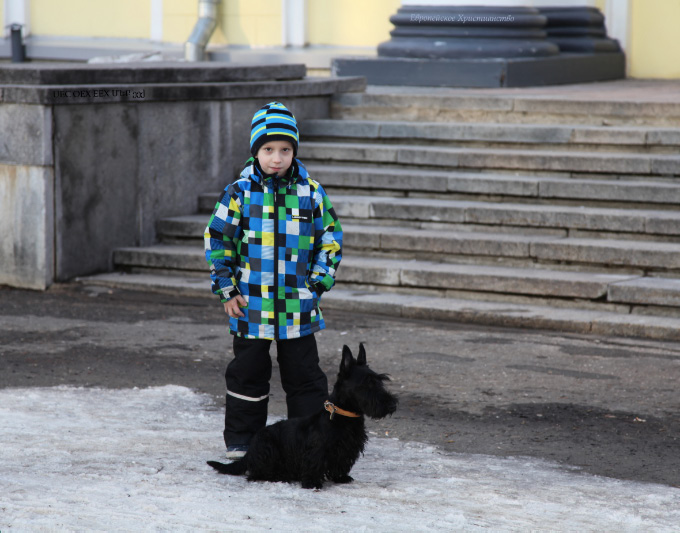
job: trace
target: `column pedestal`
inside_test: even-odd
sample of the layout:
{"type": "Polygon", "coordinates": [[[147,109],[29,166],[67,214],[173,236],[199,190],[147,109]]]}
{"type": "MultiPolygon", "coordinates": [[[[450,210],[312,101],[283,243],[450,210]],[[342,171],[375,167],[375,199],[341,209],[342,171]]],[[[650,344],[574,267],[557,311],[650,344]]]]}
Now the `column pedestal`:
{"type": "Polygon", "coordinates": [[[404,5],[389,19],[395,26],[389,41],[379,44],[377,58],[335,58],[332,63],[333,73],[338,76],[365,76],[369,84],[384,85],[471,87],[521,87],[611,80],[625,77],[625,58],[616,41],[607,38],[603,15],[594,7],[554,8],[463,6],[436,6],[404,5]]]}

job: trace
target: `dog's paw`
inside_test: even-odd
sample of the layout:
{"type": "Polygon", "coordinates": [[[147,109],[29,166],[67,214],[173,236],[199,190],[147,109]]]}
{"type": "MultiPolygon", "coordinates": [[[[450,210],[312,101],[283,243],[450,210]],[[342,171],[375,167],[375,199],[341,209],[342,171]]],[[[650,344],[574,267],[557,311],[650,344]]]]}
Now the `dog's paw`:
{"type": "Polygon", "coordinates": [[[323,482],[318,480],[304,480],[301,484],[302,488],[307,489],[314,489],[319,490],[323,487],[323,482]]]}
{"type": "Polygon", "coordinates": [[[344,484],[353,482],[354,480],[351,476],[347,475],[343,475],[336,478],[332,479],[333,482],[340,484],[344,484]]]}

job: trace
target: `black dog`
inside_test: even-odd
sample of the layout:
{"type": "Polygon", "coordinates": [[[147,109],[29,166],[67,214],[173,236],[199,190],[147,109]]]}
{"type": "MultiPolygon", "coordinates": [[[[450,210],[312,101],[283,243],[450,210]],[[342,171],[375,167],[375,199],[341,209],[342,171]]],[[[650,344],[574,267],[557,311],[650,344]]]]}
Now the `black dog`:
{"type": "Polygon", "coordinates": [[[377,374],[366,365],[365,347],[361,343],[359,357],[355,360],[349,348],[344,345],[338,378],[329,401],[325,402],[324,409],[313,415],[281,421],[262,429],[255,434],[244,457],[230,464],[208,461],[209,465],[222,474],[246,475],[249,481],[278,481],[289,482],[300,481],[303,488],[320,489],[325,479],[338,483],[348,483],[354,480],[348,474],[361,453],[368,439],[365,429],[364,415],[376,419],[383,418],[395,412],[398,400],[384,388],[384,382],[390,380],[386,374],[377,374]]]}

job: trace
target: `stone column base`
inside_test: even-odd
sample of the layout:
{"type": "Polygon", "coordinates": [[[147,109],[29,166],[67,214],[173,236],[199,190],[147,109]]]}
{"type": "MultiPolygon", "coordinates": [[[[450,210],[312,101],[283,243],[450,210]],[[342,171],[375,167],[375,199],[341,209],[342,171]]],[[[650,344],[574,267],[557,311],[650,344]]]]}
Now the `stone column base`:
{"type": "Polygon", "coordinates": [[[426,59],[377,57],[373,58],[357,57],[337,58],[332,61],[332,73],[336,76],[364,76],[370,85],[390,85],[444,87],[477,87],[481,88],[504,87],[526,87],[604,81],[625,78],[625,57],[623,53],[603,54],[565,54],[544,58],[453,59],[426,59]]]}

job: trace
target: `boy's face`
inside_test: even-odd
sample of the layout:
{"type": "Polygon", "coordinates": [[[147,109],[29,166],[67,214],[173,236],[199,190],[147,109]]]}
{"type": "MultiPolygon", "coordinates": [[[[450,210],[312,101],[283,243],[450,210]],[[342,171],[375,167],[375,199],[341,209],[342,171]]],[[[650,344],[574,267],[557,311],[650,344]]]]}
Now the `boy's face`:
{"type": "Polygon", "coordinates": [[[266,143],[260,147],[257,153],[257,158],[263,171],[268,174],[276,174],[280,177],[284,176],[287,171],[291,166],[293,158],[293,144],[287,141],[277,140],[279,141],[271,141],[266,143]]]}

